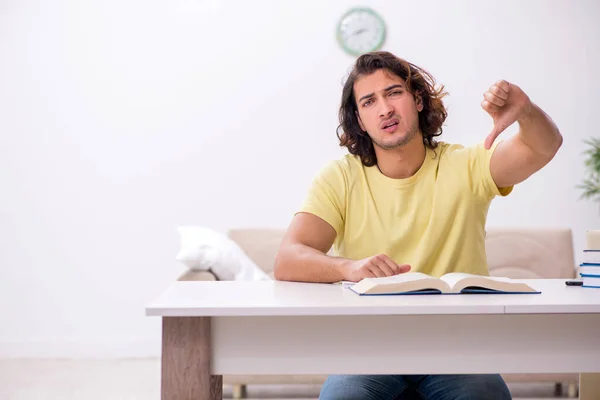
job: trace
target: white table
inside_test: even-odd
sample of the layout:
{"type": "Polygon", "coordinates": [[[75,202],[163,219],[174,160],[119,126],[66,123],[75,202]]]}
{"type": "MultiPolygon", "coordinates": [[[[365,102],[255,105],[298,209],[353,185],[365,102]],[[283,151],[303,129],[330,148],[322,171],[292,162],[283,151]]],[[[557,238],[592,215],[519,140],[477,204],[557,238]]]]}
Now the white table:
{"type": "MultiPolygon", "coordinates": [[[[270,281],[252,282],[228,281],[206,282],[175,282],[145,310],[147,315],[163,317],[162,366],[162,398],[171,400],[188,399],[214,399],[222,397],[222,374],[436,374],[459,373],[600,373],[600,290],[566,286],[563,280],[526,280],[529,284],[540,290],[542,294],[512,295],[454,295],[360,296],[338,285],[270,281]]],[[[600,398],[600,392],[581,386],[580,398],[600,398]]]]}

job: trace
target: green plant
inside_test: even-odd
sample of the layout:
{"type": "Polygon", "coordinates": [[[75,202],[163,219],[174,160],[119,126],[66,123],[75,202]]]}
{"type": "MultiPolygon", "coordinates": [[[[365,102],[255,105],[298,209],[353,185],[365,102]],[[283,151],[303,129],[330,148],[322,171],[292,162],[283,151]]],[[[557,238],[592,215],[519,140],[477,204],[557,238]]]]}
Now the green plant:
{"type": "Polygon", "coordinates": [[[580,197],[593,200],[600,201],[600,138],[591,138],[583,141],[589,148],[583,153],[587,156],[584,161],[588,173],[582,184],[576,186],[584,191],[580,197]]]}

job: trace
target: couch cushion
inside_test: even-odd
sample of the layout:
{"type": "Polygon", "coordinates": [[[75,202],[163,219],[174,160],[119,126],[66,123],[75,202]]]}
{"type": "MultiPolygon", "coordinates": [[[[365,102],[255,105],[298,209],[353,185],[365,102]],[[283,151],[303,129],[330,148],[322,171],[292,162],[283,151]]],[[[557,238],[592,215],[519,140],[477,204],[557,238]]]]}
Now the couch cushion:
{"type": "MultiPolygon", "coordinates": [[[[575,264],[571,229],[529,228],[488,228],[485,242],[488,264],[490,275],[514,278],[571,278],[575,276],[575,264]]],[[[258,229],[233,229],[229,231],[229,237],[236,242],[254,263],[268,274],[272,273],[275,259],[281,242],[285,233],[284,229],[258,229]]]]}
{"type": "Polygon", "coordinates": [[[239,245],[242,250],[246,253],[248,257],[266,273],[271,275],[273,270],[275,259],[285,232],[283,229],[231,229],[228,233],[229,237],[239,245]]]}
{"type": "Polygon", "coordinates": [[[575,264],[571,229],[527,228],[488,228],[485,243],[490,275],[520,279],[553,278],[573,278],[575,274],[575,264]]]}

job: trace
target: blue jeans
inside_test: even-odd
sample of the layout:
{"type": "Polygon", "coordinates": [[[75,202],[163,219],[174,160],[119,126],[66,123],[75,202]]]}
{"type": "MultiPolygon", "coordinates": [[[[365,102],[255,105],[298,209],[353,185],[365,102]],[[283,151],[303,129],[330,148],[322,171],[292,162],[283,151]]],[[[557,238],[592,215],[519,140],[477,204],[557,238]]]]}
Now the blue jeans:
{"type": "Polygon", "coordinates": [[[320,400],[456,400],[510,400],[512,397],[506,384],[500,375],[490,375],[476,374],[474,375],[339,375],[329,376],[321,389],[320,400]]]}

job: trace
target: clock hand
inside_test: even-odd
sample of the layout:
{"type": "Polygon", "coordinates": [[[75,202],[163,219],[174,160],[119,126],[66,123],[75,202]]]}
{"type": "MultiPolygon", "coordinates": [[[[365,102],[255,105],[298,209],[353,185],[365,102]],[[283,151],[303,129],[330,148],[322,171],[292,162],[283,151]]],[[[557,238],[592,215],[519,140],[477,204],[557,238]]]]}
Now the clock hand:
{"type": "Polygon", "coordinates": [[[352,33],[350,36],[353,36],[364,32],[365,31],[367,30],[365,28],[361,28],[363,29],[360,29],[352,33]]]}

